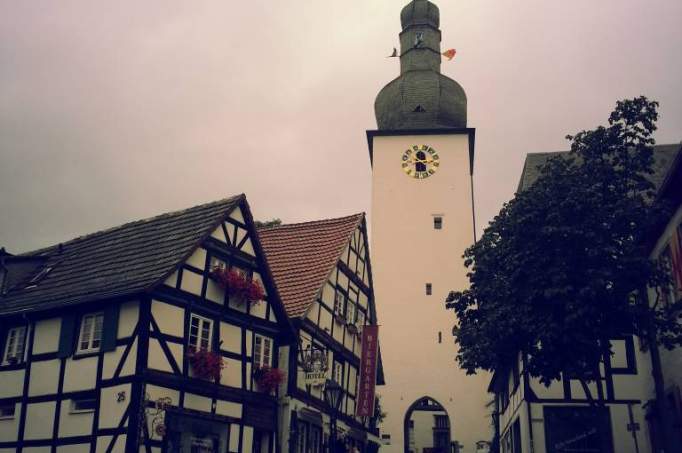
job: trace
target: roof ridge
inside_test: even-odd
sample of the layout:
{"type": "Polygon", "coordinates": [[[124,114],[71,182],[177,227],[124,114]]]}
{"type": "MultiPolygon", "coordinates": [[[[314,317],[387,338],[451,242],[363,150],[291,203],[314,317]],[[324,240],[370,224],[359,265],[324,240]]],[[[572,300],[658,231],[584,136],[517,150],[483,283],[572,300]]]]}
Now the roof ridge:
{"type": "Polygon", "coordinates": [[[309,221],[268,226],[258,227],[258,231],[281,229],[289,227],[306,226],[311,226],[315,224],[319,224],[327,222],[331,223],[343,221],[364,216],[365,212],[361,212],[340,217],[321,219],[309,221]]]}
{"type": "Polygon", "coordinates": [[[17,256],[39,255],[44,254],[61,245],[66,246],[89,239],[127,227],[137,224],[142,224],[162,219],[180,215],[194,209],[212,207],[222,203],[233,202],[241,197],[245,197],[244,193],[209,202],[155,215],[150,217],[129,221],[125,223],[82,235],[59,243],[46,246],[38,249],[25,252],[18,254],[17,256]]]}

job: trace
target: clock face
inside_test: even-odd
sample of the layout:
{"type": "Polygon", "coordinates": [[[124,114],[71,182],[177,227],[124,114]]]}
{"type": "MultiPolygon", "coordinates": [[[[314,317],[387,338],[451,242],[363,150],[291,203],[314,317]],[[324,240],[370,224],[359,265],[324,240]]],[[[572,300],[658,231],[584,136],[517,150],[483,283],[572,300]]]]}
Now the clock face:
{"type": "Polygon", "coordinates": [[[402,169],[407,175],[416,179],[424,179],[434,174],[440,165],[438,153],[431,147],[427,145],[415,145],[403,152],[402,159],[402,169]]]}

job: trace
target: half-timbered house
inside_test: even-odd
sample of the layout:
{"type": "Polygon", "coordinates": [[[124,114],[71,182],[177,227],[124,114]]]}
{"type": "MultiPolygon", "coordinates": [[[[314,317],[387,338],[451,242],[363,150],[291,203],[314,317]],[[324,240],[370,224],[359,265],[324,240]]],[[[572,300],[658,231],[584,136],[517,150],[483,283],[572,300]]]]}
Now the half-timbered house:
{"type": "MultiPolygon", "coordinates": [[[[361,348],[360,332],[365,325],[376,325],[377,319],[374,303],[370,261],[367,243],[367,233],[364,213],[340,218],[258,229],[267,259],[280,295],[297,334],[297,341],[280,349],[280,364],[288,363],[287,396],[280,405],[280,433],[282,450],[291,453],[321,453],[330,443],[330,427],[332,408],[325,403],[323,392],[325,379],[330,378],[340,384],[344,390],[339,412],[334,414],[338,419],[338,443],[333,451],[344,451],[356,447],[360,452],[375,451],[379,444],[375,417],[356,417],[361,348]]],[[[383,374],[379,360],[377,382],[383,385],[383,374]]]]}
{"type": "Polygon", "coordinates": [[[267,268],[245,196],[241,195],[113,228],[30,253],[16,256],[5,253],[0,259],[0,452],[83,452],[188,452],[273,453],[276,447],[277,405],[277,377],[263,388],[259,376],[278,367],[278,349],[295,338],[267,268]],[[245,299],[220,277],[227,275],[256,292],[245,299]]]}
{"type": "MultiPolygon", "coordinates": [[[[586,451],[647,453],[652,450],[651,437],[647,424],[648,401],[652,392],[650,357],[637,337],[625,333],[622,337],[610,339],[611,352],[603,355],[599,369],[588,386],[589,395],[575,376],[564,373],[561,379],[547,386],[530,376],[524,365],[526,359],[520,352],[514,362],[495,371],[488,390],[494,394],[496,430],[499,436],[500,449],[502,453],[586,451]],[[599,400],[598,409],[590,405],[590,399],[599,400]]],[[[661,190],[680,151],[680,145],[656,145],[654,149],[653,172],[650,176],[657,190],[661,190]]],[[[527,156],[518,190],[529,187],[539,177],[539,167],[558,153],[536,153],[527,156]]]]}

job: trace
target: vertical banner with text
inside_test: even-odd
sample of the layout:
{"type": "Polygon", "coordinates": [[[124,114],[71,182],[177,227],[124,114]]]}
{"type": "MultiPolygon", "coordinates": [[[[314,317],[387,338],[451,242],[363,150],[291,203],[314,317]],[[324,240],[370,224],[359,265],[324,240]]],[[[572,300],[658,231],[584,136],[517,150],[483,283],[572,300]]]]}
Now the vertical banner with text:
{"type": "Polygon", "coordinates": [[[361,367],[360,374],[359,395],[356,413],[357,416],[372,416],[374,411],[375,389],[378,358],[378,326],[374,325],[368,325],[363,327],[362,338],[361,367]]]}

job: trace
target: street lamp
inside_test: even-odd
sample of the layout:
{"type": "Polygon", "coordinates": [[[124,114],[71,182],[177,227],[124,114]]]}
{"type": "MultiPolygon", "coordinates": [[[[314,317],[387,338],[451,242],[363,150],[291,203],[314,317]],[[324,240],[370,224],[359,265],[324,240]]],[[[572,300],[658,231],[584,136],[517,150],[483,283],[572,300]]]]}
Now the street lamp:
{"type": "Polygon", "coordinates": [[[325,384],[324,393],[324,399],[327,405],[331,408],[330,419],[330,453],[336,453],[336,415],[341,403],[343,394],[343,389],[335,380],[327,379],[325,384]]]}

